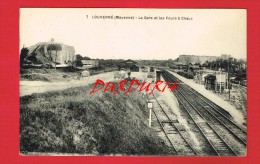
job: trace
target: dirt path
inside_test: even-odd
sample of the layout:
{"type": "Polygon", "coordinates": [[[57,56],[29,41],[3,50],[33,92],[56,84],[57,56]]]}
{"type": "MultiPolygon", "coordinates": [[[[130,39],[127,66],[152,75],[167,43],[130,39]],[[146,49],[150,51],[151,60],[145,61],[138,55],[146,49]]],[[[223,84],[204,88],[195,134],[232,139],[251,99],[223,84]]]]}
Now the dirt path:
{"type": "Polygon", "coordinates": [[[36,93],[41,93],[49,91],[61,90],[74,87],[85,86],[89,84],[94,83],[97,79],[101,79],[105,82],[113,80],[113,72],[107,72],[109,73],[104,73],[83,78],[79,80],[66,81],[62,82],[51,82],[33,81],[20,81],[20,96],[31,95],[29,94],[36,93]]]}

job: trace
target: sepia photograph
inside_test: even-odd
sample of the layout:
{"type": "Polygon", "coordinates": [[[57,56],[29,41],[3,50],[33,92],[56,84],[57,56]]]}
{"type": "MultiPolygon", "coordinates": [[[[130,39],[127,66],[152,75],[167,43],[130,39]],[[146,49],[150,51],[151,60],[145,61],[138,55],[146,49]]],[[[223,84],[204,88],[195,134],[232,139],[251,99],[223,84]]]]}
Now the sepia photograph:
{"type": "Polygon", "coordinates": [[[100,8],[20,8],[19,25],[20,96],[19,149],[22,156],[40,155],[69,156],[207,156],[247,156],[247,9],[200,9],[100,8]]]}

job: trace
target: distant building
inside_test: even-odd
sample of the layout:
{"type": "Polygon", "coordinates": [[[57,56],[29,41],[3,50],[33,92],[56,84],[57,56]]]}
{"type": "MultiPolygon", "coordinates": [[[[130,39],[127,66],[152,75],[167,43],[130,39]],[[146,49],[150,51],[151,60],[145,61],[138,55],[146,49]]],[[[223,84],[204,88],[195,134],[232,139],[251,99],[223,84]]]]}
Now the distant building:
{"type": "Polygon", "coordinates": [[[131,68],[129,67],[135,64],[136,64],[138,63],[132,60],[129,59],[121,62],[120,62],[118,66],[122,68],[129,69],[127,68],[131,68]]]}
{"type": "Polygon", "coordinates": [[[91,68],[99,67],[99,60],[81,60],[82,66],[84,69],[91,68]]]}
{"type": "Polygon", "coordinates": [[[195,64],[200,64],[202,65],[206,63],[206,61],[210,62],[218,59],[228,60],[228,59],[232,58],[232,56],[227,54],[221,54],[221,56],[205,56],[189,55],[180,55],[178,59],[177,58],[177,62],[179,62],[185,65],[191,64],[190,63],[194,65],[195,64]]]}
{"type": "Polygon", "coordinates": [[[227,54],[221,54],[221,59],[225,60],[229,60],[227,59],[232,58],[232,56],[227,54]]]}
{"type": "Polygon", "coordinates": [[[139,72],[141,67],[138,63],[132,60],[128,59],[128,60],[123,61],[118,64],[118,66],[119,70],[123,69],[128,70],[132,72],[139,72]]]}
{"type": "Polygon", "coordinates": [[[207,61],[212,61],[218,59],[216,58],[220,58],[216,56],[204,56],[188,55],[180,55],[178,59],[178,62],[180,62],[185,65],[190,64],[190,63],[193,64],[197,63],[202,64],[206,62],[207,61]]]}
{"type": "Polygon", "coordinates": [[[181,69],[185,68],[185,66],[182,62],[178,62],[174,61],[175,62],[171,62],[169,65],[170,68],[177,69],[181,69]]]}

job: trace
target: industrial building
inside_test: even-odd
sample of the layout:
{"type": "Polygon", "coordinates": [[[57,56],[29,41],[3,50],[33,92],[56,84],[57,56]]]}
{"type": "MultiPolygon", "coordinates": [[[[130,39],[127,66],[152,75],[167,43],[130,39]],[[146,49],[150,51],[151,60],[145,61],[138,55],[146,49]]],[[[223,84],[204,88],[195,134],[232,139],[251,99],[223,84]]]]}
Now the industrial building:
{"type": "Polygon", "coordinates": [[[123,61],[118,64],[118,66],[119,70],[123,69],[133,72],[139,72],[141,67],[142,66],[138,65],[140,64],[132,60],[128,59],[128,60],[123,61]]]}

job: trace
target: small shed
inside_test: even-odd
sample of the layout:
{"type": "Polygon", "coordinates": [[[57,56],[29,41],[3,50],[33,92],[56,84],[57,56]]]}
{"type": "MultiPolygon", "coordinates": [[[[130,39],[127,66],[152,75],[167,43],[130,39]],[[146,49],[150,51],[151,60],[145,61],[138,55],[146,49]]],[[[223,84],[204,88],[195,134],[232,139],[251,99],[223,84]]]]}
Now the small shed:
{"type": "Polygon", "coordinates": [[[215,85],[216,77],[217,76],[213,75],[210,74],[206,76],[203,78],[205,79],[204,82],[205,82],[204,85],[207,90],[214,90],[215,89],[215,85]]]}

